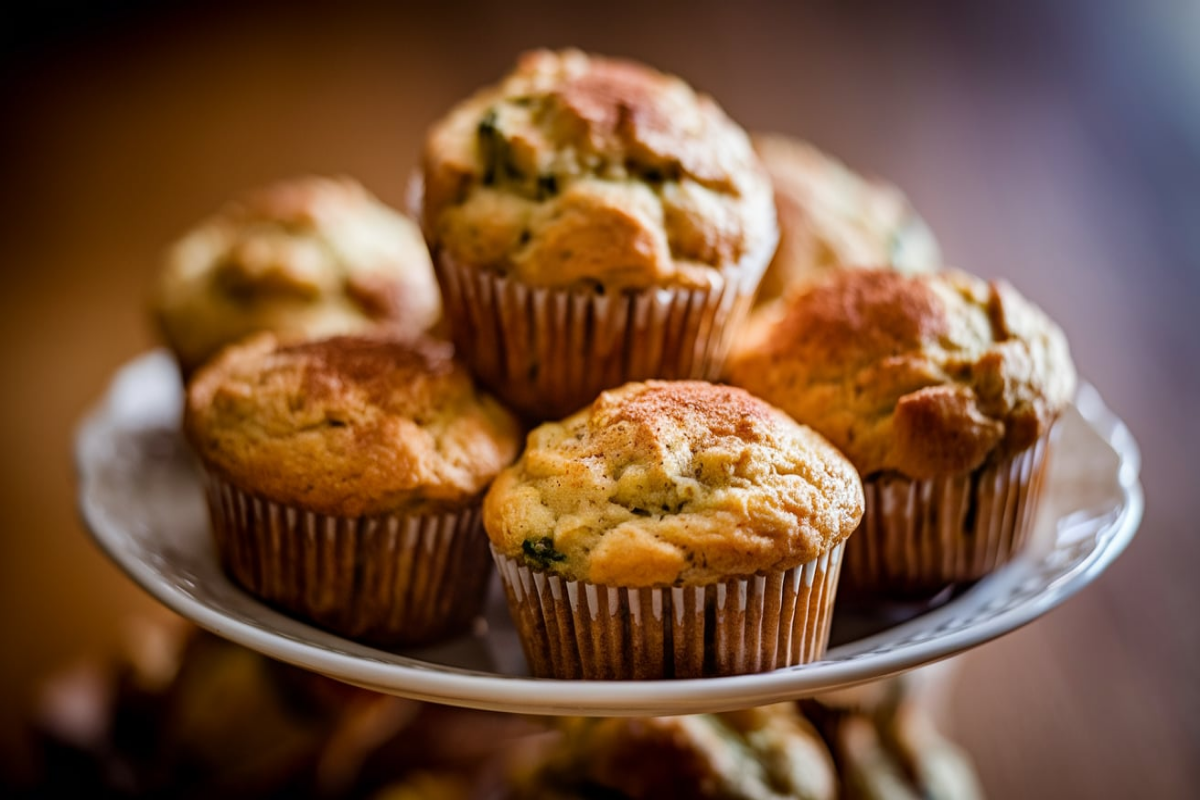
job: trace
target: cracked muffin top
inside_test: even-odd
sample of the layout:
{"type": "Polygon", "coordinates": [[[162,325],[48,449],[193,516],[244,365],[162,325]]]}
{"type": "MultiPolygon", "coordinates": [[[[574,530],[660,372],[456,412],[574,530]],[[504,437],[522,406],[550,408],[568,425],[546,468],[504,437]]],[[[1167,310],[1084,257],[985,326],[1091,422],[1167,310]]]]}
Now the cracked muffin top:
{"type": "Polygon", "coordinates": [[[391,513],[423,513],[456,508],[475,500],[499,471],[516,457],[521,432],[515,419],[493,399],[477,390],[468,372],[453,357],[452,345],[427,339],[402,342],[360,337],[343,337],[286,344],[264,333],[226,350],[198,372],[188,388],[184,427],[189,440],[207,466],[241,489],[269,500],[319,513],[350,517],[391,513]]]}
{"type": "Polygon", "coordinates": [[[563,421],[544,424],[530,433],[522,459],[499,475],[484,500],[484,524],[496,550],[537,570],[594,583],[632,587],[709,584],[732,578],[789,569],[824,555],[854,530],[864,509],[861,483],[849,462],[819,435],[741,389],[693,381],[632,383],[603,394],[589,407],[563,421]]]}
{"type": "Polygon", "coordinates": [[[730,381],[776,404],[795,419],[818,430],[845,453],[863,476],[894,470],[916,480],[958,473],[1024,450],[1045,434],[1074,393],[1075,373],[1063,332],[1005,282],[990,282],[959,272],[906,276],[890,271],[853,270],[834,274],[785,301],[777,315],[758,324],[739,342],[728,367],[730,381]]]}
{"type": "Polygon", "coordinates": [[[717,286],[734,274],[750,271],[755,282],[774,248],[777,233],[770,182],[746,135],[708,96],[696,93],[681,80],[639,64],[566,50],[528,52],[505,79],[460,103],[428,133],[423,160],[423,228],[433,249],[463,265],[497,271],[534,286],[597,286],[620,289],[659,286],[694,288],[717,286]]]}
{"type": "Polygon", "coordinates": [[[763,303],[780,297],[838,268],[889,266],[900,272],[929,272],[940,268],[941,252],[933,234],[898,188],[883,181],[865,178],[846,167],[843,163],[802,141],[775,134],[755,134],[752,141],[769,174],[774,188],[780,233],[778,248],[762,279],[756,302],[763,303]]]}
{"type": "Polygon", "coordinates": [[[426,246],[415,223],[379,202],[359,184],[347,178],[306,177],[277,183],[248,193],[193,229],[170,248],[156,288],[155,309],[164,336],[187,373],[195,369],[226,345],[262,330],[314,338],[337,334],[362,333],[382,324],[397,334],[416,335],[429,329],[441,317],[440,298],[426,246]]]}

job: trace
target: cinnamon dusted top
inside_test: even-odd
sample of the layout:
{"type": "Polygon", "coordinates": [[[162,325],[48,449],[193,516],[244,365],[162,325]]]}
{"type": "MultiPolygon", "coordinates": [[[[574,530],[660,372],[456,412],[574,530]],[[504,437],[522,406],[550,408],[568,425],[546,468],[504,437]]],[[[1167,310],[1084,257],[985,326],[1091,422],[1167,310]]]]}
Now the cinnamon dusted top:
{"type": "Polygon", "coordinates": [[[380,203],[359,184],[347,178],[306,177],[282,182],[250,192],[198,226],[171,247],[157,286],[156,312],[165,337],[187,372],[196,368],[223,346],[260,331],[311,337],[363,332],[380,325],[405,335],[416,335],[430,328],[440,316],[440,300],[427,249],[416,224],[380,203]]]}
{"type": "Polygon", "coordinates": [[[433,248],[461,264],[507,273],[529,285],[558,287],[596,284],[614,288],[713,287],[738,270],[753,270],[755,280],[768,259],[776,238],[775,217],[769,181],[745,134],[709,97],[695,93],[685,82],[639,64],[569,51],[528,53],[502,82],[463,101],[430,131],[424,153],[423,229],[433,248]]]}
{"type": "Polygon", "coordinates": [[[499,476],[484,501],[484,525],[496,549],[536,569],[599,584],[627,586],[699,585],[794,567],[823,555],[855,529],[863,510],[862,484],[849,463],[820,436],[740,389],[692,381],[631,383],[603,394],[589,407],[559,423],[547,423],[530,433],[523,458],[499,476]]]}
{"type": "Polygon", "coordinates": [[[1075,373],[1062,331],[1004,282],[987,282],[958,271],[909,277],[889,271],[857,270],[834,274],[787,300],[776,319],[762,321],[739,343],[728,368],[731,381],[775,403],[794,418],[820,431],[845,453],[864,476],[892,469],[916,479],[963,472],[1025,449],[1046,432],[1074,393],[1075,373]]]}
{"type": "Polygon", "coordinates": [[[935,237],[899,189],[888,183],[859,176],[837,160],[802,141],[778,135],[758,134],[752,140],[773,182],[780,232],[779,246],[762,279],[756,301],[763,304],[818,279],[832,269],[889,266],[901,272],[929,272],[941,267],[941,254],[935,237]]]}
{"type": "Polygon", "coordinates": [[[407,343],[376,339],[345,337],[286,345],[267,333],[226,350],[198,373],[189,387],[184,422],[186,434],[206,466],[246,492],[322,514],[353,516],[452,509],[470,503],[517,454],[520,429],[512,416],[491,398],[477,390],[449,344],[422,339],[407,343]]]}

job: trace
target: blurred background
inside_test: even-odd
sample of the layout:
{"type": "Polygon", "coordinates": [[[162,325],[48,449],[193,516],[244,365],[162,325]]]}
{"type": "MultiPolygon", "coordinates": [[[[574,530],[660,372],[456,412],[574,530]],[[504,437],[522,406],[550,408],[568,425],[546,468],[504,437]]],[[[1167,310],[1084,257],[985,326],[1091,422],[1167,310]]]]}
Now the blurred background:
{"type": "Polygon", "coordinates": [[[6,6],[0,27],[0,240],[7,250],[0,304],[0,439],[4,444],[0,473],[0,749],[4,771],[28,769],[19,723],[41,676],[76,657],[113,651],[129,618],[165,615],[91,546],[76,518],[70,449],[73,427],[119,366],[157,343],[144,309],[163,246],[238,191],[273,179],[311,172],[350,174],[398,206],[425,128],[459,97],[502,74],[521,50],[566,45],[644,60],[713,94],[745,128],[803,136],[860,170],[898,182],[939,236],[949,262],[981,275],[1008,279],[1065,327],[1080,371],[1130,425],[1143,450],[1147,509],[1141,533],[1100,582],[1035,624],[964,657],[950,704],[949,729],[972,756],[992,797],[1190,797],[1200,781],[1200,584],[1192,571],[1200,560],[1200,497],[1192,461],[1200,451],[1200,106],[1200,4],[1184,0],[957,3],[634,3],[471,2],[376,5],[360,3],[104,2],[81,5],[53,2],[6,6]]]}

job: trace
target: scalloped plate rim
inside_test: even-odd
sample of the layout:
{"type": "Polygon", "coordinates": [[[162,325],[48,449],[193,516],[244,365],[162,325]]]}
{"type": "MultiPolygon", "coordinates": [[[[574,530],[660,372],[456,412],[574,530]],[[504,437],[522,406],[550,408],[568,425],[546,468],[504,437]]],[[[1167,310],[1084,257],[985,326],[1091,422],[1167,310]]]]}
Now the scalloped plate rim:
{"type": "Polygon", "coordinates": [[[272,628],[271,621],[288,619],[262,604],[258,625],[240,621],[167,581],[146,561],[120,545],[131,538],[105,515],[91,492],[99,467],[90,456],[110,425],[116,387],[123,381],[135,380],[139,371],[163,370],[170,357],[159,349],[138,357],[119,368],[103,400],[85,416],[77,431],[75,443],[79,509],[88,532],[107,557],[156,600],[205,629],[268,656],[366,688],[432,702],[513,713],[619,715],[699,713],[727,710],[806,696],[872,681],[961,653],[1024,626],[1053,609],[1098,577],[1126,547],[1136,533],[1145,506],[1138,475],[1141,457],[1128,427],[1108,409],[1093,386],[1082,384],[1075,401],[1082,421],[1118,455],[1118,483],[1123,496],[1112,519],[1098,521],[1096,544],[1083,559],[1025,600],[967,627],[906,643],[904,637],[932,627],[966,597],[991,591],[1007,577],[1011,581],[1020,562],[1005,566],[941,608],[872,636],[832,648],[820,662],[765,673],[704,679],[652,681],[568,681],[477,671],[428,662],[356,644],[289,620],[312,632],[313,638],[333,638],[359,655],[290,636],[272,628]],[[897,640],[902,643],[885,652],[870,652],[897,640]]]}

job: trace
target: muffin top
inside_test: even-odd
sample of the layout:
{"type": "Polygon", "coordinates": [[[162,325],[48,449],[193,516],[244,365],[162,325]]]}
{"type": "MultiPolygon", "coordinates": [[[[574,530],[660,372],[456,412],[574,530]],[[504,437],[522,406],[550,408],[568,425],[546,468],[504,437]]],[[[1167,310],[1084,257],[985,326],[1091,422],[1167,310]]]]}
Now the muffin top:
{"type": "Polygon", "coordinates": [[[733,800],[830,800],[837,796],[837,778],[832,758],[821,736],[797,711],[794,703],[784,703],[731,713],[641,718],[581,718],[564,720],[562,736],[543,756],[527,778],[514,787],[516,797],[557,798],[601,797],[640,800],[654,798],[682,798],[733,800]]]}
{"type": "Polygon", "coordinates": [[[902,272],[930,272],[940,267],[941,255],[935,237],[898,188],[887,183],[862,177],[837,160],[805,142],[778,135],[755,135],[752,141],[773,182],[780,232],[779,246],[762,279],[756,301],[763,304],[823,276],[828,270],[850,267],[881,267],[885,265],[902,272]]]}
{"type": "Polygon", "coordinates": [[[776,241],[775,215],[769,180],[743,131],[709,97],[696,93],[683,81],[632,62],[596,57],[571,49],[563,52],[535,51],[522,57],[513,73],[456,106],[428,135],[424,155],[423,227],[432,247],[461,264],[497,271],[532,286],[639,288],[655,286],[706,287],[718,285],[737,270],[752,270],[756,281],[776,241]]]}
{"type": "Polygon", "coordinates": [[[850,458],[863,477],[890,469],[920,479],[972,470],[990,458],[997,459],[1025,450],[1044,434],[1073,395],[1075,375],[1065,338],[1057,326],[1004,282],[988,282],[960,272],[905,276],[892,271],[855,270],[836,273],[788,299],[776,318],[760,324],[738,344],[728,368],[731,381],[777,404],[791,416],[821,432],[850,458]]]}
{"type": "Polygon", "coordinates": [[[440,317],[440,299],[426,246],[415,223],[385,206],[351,179],[308,177],[278,183],[249,193],[199,225],[170,248],[157,286],[156,311],[164,336],[186,370],[193,370],[224,346],[261,330],[313,338],[335,334],[364,332],[382,323],[398,334],[416,335],[430,328],[440,317]]]}
{"type": "Polygon", "coordinates": [[[818,434],[793,422],[785,414],[739,389],[692,381],[632,383],[603,394],[589,407],[559,423],[546,423],[530,433],[522,459],[499,475],[484,501],[484,524],[496,550],[537,570],[556,573],[570,580],[631,587],[705,584],[793,567],[823,555],[855,529],[863,510],[862,485],[850,464],[818,434]]]}
{"type": "Polygon", "coordinates": [[[515,419],[494,400],[476,390],[467,371],[454,359],[451,345],[423,338],[405,343],[353,336],[287,344],[270,334],[262,334],[223,352],[197,374],[188,389],[184,426],[188,438],[208,468],[245,491],[279,503],[339,516],[434,512],[458,507],[471,502],[518,452],[520,432],[515,419]]]}

